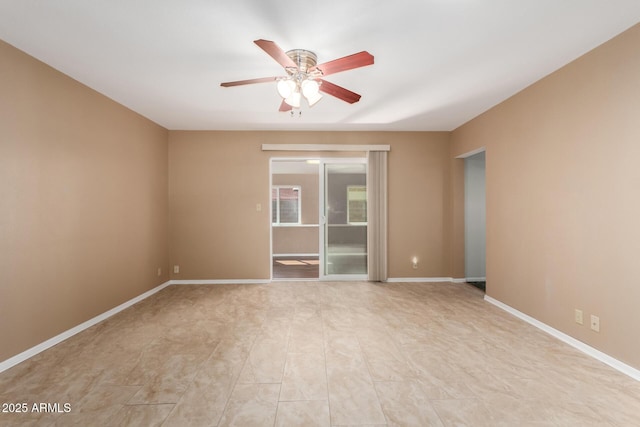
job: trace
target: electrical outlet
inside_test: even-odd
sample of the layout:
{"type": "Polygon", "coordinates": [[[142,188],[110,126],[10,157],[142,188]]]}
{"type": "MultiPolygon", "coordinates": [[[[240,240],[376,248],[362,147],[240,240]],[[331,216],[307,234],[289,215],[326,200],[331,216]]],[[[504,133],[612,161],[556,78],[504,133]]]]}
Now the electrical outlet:
{"type": "Polygon", "coordinates": [[[599,332],[600,330],[600,324],[599,317],[594,315],[591,315],[590,317],[590,321],[591,329],[596,332],[599,332]]]}
{"type": "Polygon", "coordinates": [[[157,270],[157,275],[160,276],[161,276],[162,272],[162,270],[163,269],[159,268],[157,270]]]}
{"type": "Polygon", "coordinates": [[[575,310],[575,322],[578,324],[582,325],[583,323],[583,314],[582,310],[576,309],[575,310]]]}
{"type": "Polygon", "coordinates": [[[256,210],[257,212],[261,212],[262,211],[262,207],[260,203],[256,204],[256,210]]]}
{"type": "Polygon", "coordinates": [[[174,274],[179,274],[180,270],[180,269],[179,265],[174,265],[174,266],[173,270],[174,274]]]}

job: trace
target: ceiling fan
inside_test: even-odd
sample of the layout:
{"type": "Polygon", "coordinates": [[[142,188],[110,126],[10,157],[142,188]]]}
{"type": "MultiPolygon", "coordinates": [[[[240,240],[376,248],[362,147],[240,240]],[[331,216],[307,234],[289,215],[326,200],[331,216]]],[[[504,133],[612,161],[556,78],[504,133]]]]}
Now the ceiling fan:
{"type": "Polygon", "coordinates": [[[278,94],[283,98],[279,111],[290,111],[294,108],[300,108],[302,98],[305,98],[309,106],[315,105],[322,97],[320,91],[352,104],[360,100],[360,95],[323,79],[324,76],[373,64],[375,57],[364,51],[317,65],[317,57],[315,53],[302,49],[295,49],[285,52],[273,41],[260,39],[253,42],[279,63],[286,70],[286,75],[220,83],[222,87],[228,87],[251,84],[277,81],[278,94]]]}

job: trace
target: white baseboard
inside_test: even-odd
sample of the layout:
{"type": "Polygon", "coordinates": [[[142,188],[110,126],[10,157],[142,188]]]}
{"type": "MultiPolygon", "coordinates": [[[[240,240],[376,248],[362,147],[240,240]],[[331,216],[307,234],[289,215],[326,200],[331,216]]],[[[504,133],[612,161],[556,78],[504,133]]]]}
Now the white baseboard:
{"type": "Polygon", "coordinates": [[[486,277],[469,277],[465,278],[466,283],[467,282],[486,282],[486,277]]]}
{"type": "Polygon", "coordinates": [[[420,278],[416,277],[407,277],[405,278],[388,278],[385,282],[395,283],[399,282],[410,283],[421,283],[419,282],[428,283],[444,282],[455,283],[463,283],[467,280],[463,278],[459,279],[448,277],[424,277],[420,278]]]}
{"type": "Polygon", "coordinates": [[[168,283],[172,285],[187,285],[200,284],[204,285],[227,284],[264,284],[272,282],[270,279],[237,279],[235,280],[223,279],[221,280],[170,280],[168,283]]]}
{"type": "Polygon", "coordinates": [[[22,362],[63,341],[114,315],[160,291],[171,284],[168,281],[136,297],[76,326],[53,337],[0,363],[0,373],[22,362]]]}
{"type": "Polygon", "coordinates": [[[577,349],[590,356],[604,363],[636,380],[640,381],[640,370],[630,366],[580,341],[546,324],[511,307],[485,294],[484,299],[490,303],[519,318],[577,349]]]}

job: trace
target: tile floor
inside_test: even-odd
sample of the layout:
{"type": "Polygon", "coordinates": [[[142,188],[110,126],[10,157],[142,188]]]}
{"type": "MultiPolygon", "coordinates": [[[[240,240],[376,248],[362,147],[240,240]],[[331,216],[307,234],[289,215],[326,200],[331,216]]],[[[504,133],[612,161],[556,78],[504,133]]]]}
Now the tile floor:
{"type": "Polygon", "coordinates": [[[23,402],[70,403],[71,413],[0,414],[0,425],[41,426],[366,426],[640,426],[640,384],[483,301],[483,292],[466,284],[385,284],[342,282],[284,282],[265,285],[219,285],[171,286],[140,303],[17,366],[0,374],[0,402],[23,402]]]}

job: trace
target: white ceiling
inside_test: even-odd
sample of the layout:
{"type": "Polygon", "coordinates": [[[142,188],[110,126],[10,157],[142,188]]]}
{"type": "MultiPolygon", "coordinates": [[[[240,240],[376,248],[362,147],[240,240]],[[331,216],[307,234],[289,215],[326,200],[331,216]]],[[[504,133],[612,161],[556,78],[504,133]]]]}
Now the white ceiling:
{"type": "Polygon", "coordinates": [[[0,38],[168,129],[319,130],[451,130],[640,21],[640,0],[399,0],[379,3],[371,0],[232,0],[0,0],[0,38]],[[367,49],[375,58],[374,65],[329,76],[328,80],[363,95],[360,102],[352,105],[328,96],[311,109],[303,108],[301,118],[278,112],[280,101],[273,82],[222,89],[220,82],[283,75],[282,68],[251,41],[261,38],[275,41],[284,50],[299,48],[315,51],[321,63],[367,49]]]}

